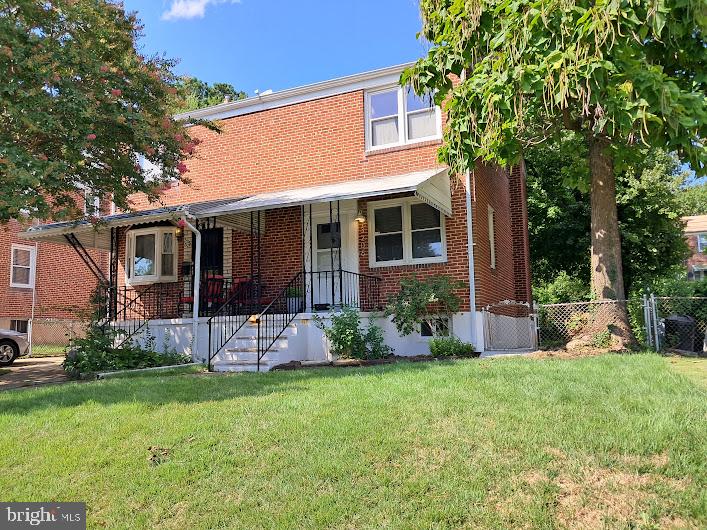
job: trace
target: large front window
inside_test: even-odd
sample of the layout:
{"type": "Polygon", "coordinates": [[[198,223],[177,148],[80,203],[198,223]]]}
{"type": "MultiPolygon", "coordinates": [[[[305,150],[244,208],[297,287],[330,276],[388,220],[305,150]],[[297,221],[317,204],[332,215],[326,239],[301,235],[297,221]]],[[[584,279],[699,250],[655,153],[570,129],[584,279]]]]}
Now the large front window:
{"type": "Polygon", "coordinates": [[[172,227],[164,228],[135,230],[128,233],[128,243],[126,264],[128,279],[133,283],[149,283],[171,281],[176,281],[176,257],[175,232],[172,227]]]}
{"type": "Polygon", "coordinates": [[[446,261],[446,250],[443,217],[437,209],[414,198],[369,202],[370,235],[369,264],[373,267],[392,265],[441,262],[446,261]]]}
{"type": "Polygon", "coordinates": [[[418,96],[408,87],[393,87],[385,89],[366,93],[366,127],[367,149],[372,150],[439,138],[441,137],[441,116],[431,97],[427,96],[422,97],[418,96]]]}

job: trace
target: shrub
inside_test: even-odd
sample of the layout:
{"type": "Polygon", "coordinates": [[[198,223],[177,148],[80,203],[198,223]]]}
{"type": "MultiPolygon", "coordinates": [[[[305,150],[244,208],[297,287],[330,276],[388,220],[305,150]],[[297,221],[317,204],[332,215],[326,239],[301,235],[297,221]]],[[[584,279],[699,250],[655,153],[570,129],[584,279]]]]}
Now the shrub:
{"type": "Polygon", "coordinates": [[[591,345],[595,348],[606,348],[610,347],[611,343],[611,333],[608,329],[601,332],[595,333],[592,337],[591,341],[591,345]]]}
{"type": "Polygon", "coordinates": [[[75,339],[63,364],[65,371],[76,377],[84,373],[144,368],[184,364],[191,362],[190,357],[169,348],[167,339],[161,352],[157,352],[154,347],[155,339],[148,331],[143,346],[134,341],[129,341],[119,347],[115,347],[115,343],[119,340],[120,332],[112,329],[102,330],[98,325],[94,324],[88,328],[85,338],[75,339]]]}
{"type": "Polygon", "coordinates": [[[588,284],[580,279],[569,275],[566,271],[561,271],[553,280],[533,286],[533,294],[535,301],[541,304],[547,304],[562,303],[586,301],[590,299],[590,292],[588,284]]]}
{"type": "Polygon", "coordinates": [[[438,337],[430,339],[429,344],[430,351],[433,356],[438,357],[467,356],[473,355],[478,356],[479,354],[475,352],[474,347],[472,344],[464,342],[460,339],[452,336],[453,337],[438,337]]]}
{"type": "Polygon", "coordinates": [[[328,327],[320,316],[314,316],[315,325],[324,331],[326,337],[330,341],[333,353],[341,358],[369,359],[382,358],[392,353],[392,349],[385,344],[382,329],[371,321],[365,332],[361,327],[360,313],[357,309],[345,306],[342,311],[331,316],[331,323],[328,327]]]}
{"type": "Polygon", "coordinates": [[[385,316],[392,316],[392,320],[401,336],[405,336],[417,331],[423,321],[433,322],[441,315],[450,315],[459,311],[461,299],[454,291],[465,287],[466,284],[443,275],[433,276],[422,281],[414,276],[400,280],[400,290],[389,298],[385,311],[385,316]]]}

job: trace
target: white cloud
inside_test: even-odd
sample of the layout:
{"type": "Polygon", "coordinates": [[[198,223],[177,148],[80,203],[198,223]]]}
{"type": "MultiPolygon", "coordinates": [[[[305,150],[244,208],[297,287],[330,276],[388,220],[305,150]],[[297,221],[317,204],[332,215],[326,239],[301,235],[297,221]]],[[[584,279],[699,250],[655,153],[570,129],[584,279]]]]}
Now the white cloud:
{"type": "Polygon", "coordinates": [[[207,7],[209,5],[225,3],[240,3],[240,0],[172,0],[169,9],[162,14],[162,20],[169,20],[203,18],[207,7]]]}

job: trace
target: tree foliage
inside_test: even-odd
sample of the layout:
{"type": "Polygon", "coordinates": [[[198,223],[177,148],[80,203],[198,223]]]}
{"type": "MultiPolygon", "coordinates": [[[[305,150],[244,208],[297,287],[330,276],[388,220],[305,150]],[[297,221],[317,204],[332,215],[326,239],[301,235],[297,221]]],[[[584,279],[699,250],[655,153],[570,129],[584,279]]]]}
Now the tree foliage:
{"type": "Polygon", "coordinates": [[[142,31],[135,14],[126,14],[121,4],[107,0],[8,0],[0,1],[0,180],[3,192],[0,198],[0,222],[24,215],[41,218],[76,216],[78,208],[77,199],[87,189],[100,196],[109,196],[120,208],[127,208],[129,194],[144,192],[154,201],[161,184],[172,179],[186,180],[183,160],[191,156],[196,145],[183,125],[172,119],[169,104],[176,91],[177,80],[172,71],[175,62],[158,56],[145,58],[136,51],[136,42],[142,31]],[[147,175],[139,164],[144,157],[161,170],[147,175]]]}
{"type": "Polygon", "coordinates": [[[689,184],[683,187],[679,195],[679,199],[684,215],[707,215],[707,183],[700,183],[696,184],[689,184]]]}
{"type": "MultiPolygon", "coordinates": [[[[562,281],[557,285],[553,285],[562,272],[583,284],[587,293],[590,275],[588,258],[591,244],[589,232],[590,217],[589,174],[586,143],[581,136],[570,133],[557,142],[547,142],[526,150],[529,228],[531,260],[535,286],[543,292],[556,290],[577,292],[572,281],[562,281]]],[[[681,264],[689,252],[683,236],[683,207],[680,201],[681,187],[688,176],[681,168],[676,158],[658,149],[635,149],[634,153],[616,164],[618,216],[619,221],[626,288],[630,292],[634,286],[665,275],[681,264]]]]}
{"type": "Polygon", "coordinates": [[[707,4],[702,0],[421,0],[422,34],[432,45],[429,54],[403,75],[402,82],[411,82],[418,93],[435,91],[436,103],[447,102],[448,124],[441,156],[457,173],[472,168],[477,157],[505,164],[519,160],[522,149],[543,140],[558,130],[571,129],[610,139],[615,150],[641,142],[676,152],[699,173],[704,172],[707,155],[703,140],[707,135],[706,76],[707,51],[704,36],[707,25],[707,4]],[[460,78],[463,71],[466,77],[456,85],[449,74],[460,78]]]}
{"type": "Polygon", "coordinates": [[[227,99],[231,101],[244,99],[248,96],[245,92],[236,90],[231,84],[225,83],[215,83],[211,86],[206,82],[193,77],[183,77],[178,81],[177,86],[178,92],[172,107],[175,114],[215,105],[222,103],[227,99]]]}

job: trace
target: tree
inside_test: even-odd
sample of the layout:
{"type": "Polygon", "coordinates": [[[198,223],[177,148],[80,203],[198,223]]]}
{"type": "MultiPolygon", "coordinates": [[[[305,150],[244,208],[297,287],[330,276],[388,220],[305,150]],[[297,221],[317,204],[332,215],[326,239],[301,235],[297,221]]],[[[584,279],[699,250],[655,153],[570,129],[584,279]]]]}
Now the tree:
{"type": "MultiPolygon", "coordinates": [[[[456,174],[471,169],[477,158],[508,164],[520,160],[524,148],[543,141],[561,131],[572,130],[585,136],[588,146],[588,163],[591,179],[591,286],[596,297],[603,299],[623,299],[625,295],[617,209],[614,156],[638,143],[675,151],[699,173],[704,173],[707,155],[703,139],[707,133],[707,111],[705,103],[707,49],[704,38],[707,21],[707,7],[702,0],[475,0],[421,0],[422,34],[432,45],[427,55],[402,75],[401,83],[411,82],[417,93],[435,91],[435,101],[446,104],[448,120],[440,156],[456,174]],[[454,84],[453,75],[462,79],[454,84]]],[[[617,339],[632,341],[626,311],[618,304],[617,339]]]]}
{"type": "Polygon", "coordinates": [[[687,185],[680,192],[679,198],[684,215],[707,215],[707,183],[687,185]]]}
{"type": "Polygon", "coordinates": [[[176,89],[177,80],[172,71],[174,62],[161,57],[143,58],[136,50],[136,41],[142,32],[135,14],[126,14],[121,5],[108,0],[16,0],[0,2],[0,187],[0,221],[26,216],[41,218],[75,217],[79,204],[77,199],[87,189],[98,196],[109,196],[120,208],[129,208],[128,195],[142,192],[155,201],[162,183],[173,179],[186,180],[183,160],[192,155],[197,142],[191,140],[187,129],[172,118],[168,104],[176,89]],[[158,174],[145,175],[140,164],[143,157],[162,169],[158,174]]]}
{"type": "Polygon", "coordinates": [[[248,96],[244,91],[237,91],[231,84],[225,83],[215,83],[211,85],[203,81],[193,77],[182,77],[178,83],[178,92],[172,107],[175,114],[218,104],[223,103],[227,98],[232,101],[244,99],[248,96]]]}
{"type": "MultiPolygon", "coordinates": [[[[580,281],[588,293],[590,274],[588,259],[591,243],[589,231],[590,222],[589,171],[587,160],[588,149],[584,138],[574,133],[567,133],[558,142],[550,141],[525,150],[527,173],[528,207],[531,261],[535,286],[549,287],[562,273],[580,281]]],[[[689,175],[681,169],[676,158],[659,149],[636,149],[627,160],[617,160],[615,167],[618,214],[626,291],[631,293],[635,287],[671,273],[686,259],[689,251],[683,236],[682,207],[680,203],[681,187],[689,175]]],[[[569,284],[563,277],[560,284],[569,284]]]]}

